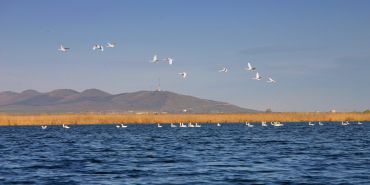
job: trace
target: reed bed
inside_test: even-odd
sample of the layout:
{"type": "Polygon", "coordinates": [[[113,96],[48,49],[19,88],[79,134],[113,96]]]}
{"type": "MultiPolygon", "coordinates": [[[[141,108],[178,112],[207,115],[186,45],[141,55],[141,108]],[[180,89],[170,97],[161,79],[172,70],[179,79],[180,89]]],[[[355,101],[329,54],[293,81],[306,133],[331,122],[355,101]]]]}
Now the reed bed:
{"type": "Polygon", "coordinates": [[[123,123],[127,124],[134,123],[148,124],[157,123],[197,122],[202,123],[225,123],[250,122],[275,121],[286,122],[329,121],[370,121],[370,113],[318,113],[306,112],[304,113],[268,113],[234,114],[105,114],[93,113],[71,114],[0,114],[0,126],[34,125],[50,125],[73,124],[110,124],[123,123]]]}

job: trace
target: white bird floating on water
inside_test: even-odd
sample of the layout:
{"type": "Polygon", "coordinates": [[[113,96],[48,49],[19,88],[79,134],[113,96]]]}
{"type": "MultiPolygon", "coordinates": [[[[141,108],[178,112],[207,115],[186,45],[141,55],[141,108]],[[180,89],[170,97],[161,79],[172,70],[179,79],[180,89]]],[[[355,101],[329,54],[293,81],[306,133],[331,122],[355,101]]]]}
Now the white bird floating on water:
{"type": "Polygon", "coordinates": [[[158,123],[157,122],[157,127],[159,128],[163,127],[158,123]]]}
{"type": "Polygon", "coordinates": [[[341,125],[346,126],[350,124],[348,121],[344,122],[342,121],[341,125]]]}
{"type": "Polygon", "coordinates": [[[248,71],[253,71],[257,68],[251,66],[251,65],[248,61],[248,65],[247,68],[244,68],[248,71]]]}
{"type": "Polygon", "coordinates": [[[121,128],[127,128],[127,125],[125,125],[121,124],[121,128]]]}
{"type": "Polygon", "coordinates": [[[188,126],[186,125],[181,122],[179,123],[179,127],[184,128],[186,128],[188,126]]]}
{"type": "Polygon", "coordinates": [[[251,127],[255,126],[253,125],[248,122],[246,122],[246,126],[251,127]]]}
{"type": "Polygon", "coordinates": [[[174,64],[173,63],[173,59],[171,58],[167,58],[165,61],[170,65],[174,64]]]}
{"type": "Polygon", "coordinates": [[[309,122],[308,123],[309,126],[314,126],[316,124],[309,122]]]}
{"type": "Polygon", "coordinates": [[[70,127],[64,124],[61,126],[66,129],[69,129],[70,127]]]}
{"type": "Polygon", "coordinates": [[[200,128],[202,126],[200,124],[196,123],[195,122],[195,127],[200,128]]]}
{"type": "Polygon", "coordinates": [[[364,124],[361,122],[356,123],[359,125],[360,125],[364,124]]]}
{"type": "Polygon", "coordinates": [[[261,80],[262,78],[257,71],[255,78],[251,78],[254,80],[261,80]]]}
{"type": "Polygon", "coordinates": [[[117,43],[107,43],[106,47],[109,48],[114,48],[116,44],[117,43]]]}
{"type": "Polygon", "coordinates": [[[188,124],[188,127],[192,128],[195,127],[190,121],[188,124]]]}
{"type": "Polygon", "coordinates": [[[262,123],[261,121],[261,126],[265,127],[268,126],[264,120],[262,123]]]}
{"type": "Polygon", "coordinates": [[[271,122],[271,126],[272,125],[276,127],[284,126],[285,125],[279,122],[275,121],[276,122],[271,122]]]}
{"type": "Polygon", "coordinates": [[[267,82],[270,83],[276,83],[275,79],[274,81],[271,77],[269,77],[267,82]]]}
{"type": "Polygon", "coordinates": [[[153,63],[158,63],[160,61],[157,56],[156,54],[155,54],[150,62],[153,63]]]}
{"type": "Polygon", "coordinates": [[[47,127],[47,125],[42,125],[41,127],[42,129],[46,129],[47,127]]]}
{"type": "Polygon", "coordinates": [[[71,49],[69,48],[67,48],[62,45],[60,45],[60,49],[59,47],[58,51],[64,52],[64,53],[68,51],[69,50],[71,49]]]}
{"type": "Polygon", "coordinates": [[[177,73],[182,76],[183,80],[184,79],[187,77],[187,73],[185,72],[180,72],[182,73],[177,73]]]}
{"type": "Polygon", "coordinates": [[[220,70],[218,71],[221,72],[227,73],[228,72],[228,68],[224,67],[220,70]]]}
{"type": "Polygon", "coordinates": [[[97,50],[98,48],[102,53],[104,51],[104,47],[102,45],[96,44],[94,45],[93,46],[93,50],[97,50]]]}
{"type": "Polygon", "coordinates": [[[173,128],[178,127],[172,123],[171,124],[172,129],[173,128]]]}
{"type": "Polygon", "coordinates": [[[217,123],[217,126],[220,127],[222,125],[219,123],[217,123]]]}
{"type": "Polygon", "coordinates": [[[323,126],[324,124],[323,123],[319,121],[318,124],[318,125],[323,126]]]}

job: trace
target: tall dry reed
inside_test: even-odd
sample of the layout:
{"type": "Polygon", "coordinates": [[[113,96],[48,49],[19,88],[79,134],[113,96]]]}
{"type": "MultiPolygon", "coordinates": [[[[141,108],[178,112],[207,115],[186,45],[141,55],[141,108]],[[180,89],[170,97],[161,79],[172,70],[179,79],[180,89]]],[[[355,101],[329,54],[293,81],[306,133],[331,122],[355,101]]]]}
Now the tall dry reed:
{"type": "Polygon", "coordinates": [[[370,121],[370,113],[314,113],[308,112],[306,113],[264,113],[242,114],[139,114],[101,114],[95,113],[73,114],[39,114],[35,115],[29,114],[0,114],[0,125],[4,126],[19,125],[49,125],[72,124],[102,124],[125,123],[171,123],[186,122],[215,123],[229,123],[246,122],[244,121],[253,122],[269,121],[292,122],[321,121],[370,121]]]}

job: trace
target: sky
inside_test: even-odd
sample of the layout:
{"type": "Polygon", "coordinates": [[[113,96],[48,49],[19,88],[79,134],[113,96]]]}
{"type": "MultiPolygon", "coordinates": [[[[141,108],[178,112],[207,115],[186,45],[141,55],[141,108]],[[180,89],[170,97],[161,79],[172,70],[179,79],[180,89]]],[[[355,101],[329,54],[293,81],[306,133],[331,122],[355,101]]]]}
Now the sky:
{"type": "Polygon", "coordinates": [[[74,89],[80,91],[91,88],[97,88],[113,94],[143,90],[155,90],[159,79],[163,90],[209,99],[228,102],[240,106],[259,110],[286,111],[328,111],[332,109],[339,111],[362,111],[370,108],[370,1],[366,0],[225,0],[130,0],[81,1],[69,0],[58,1],[50,0],[29,1],[25,0],[1,0],[0,8],[0,91],[14,91],[19,92],[30,89],[46,92],[56,89],[74,89]],[[171,66],[164,63],[156,64],[148,63],[155,53],[161,58],[173,57],[175,63],[171,66]],[[107,48],[102,52],[93,51],[92,46],[97,43],[104,44],[108,42],[117,42],[116,48],[107,48]],[[264,78],[260,81],[252,80],[255,74],[244,69],[249,61],[264,78]],[[66,53],[61,53],[57,50],[60,44],[72,49],[66,53]],[[188,73],[188,78],[184,80],[177,74],[184,71],[188,73]],[[270,84],[265,81],[269,76],[276,80],[276,84],[270,84]],[[228,73],[217,72],[224,66],[230,68],[228,73]]]}

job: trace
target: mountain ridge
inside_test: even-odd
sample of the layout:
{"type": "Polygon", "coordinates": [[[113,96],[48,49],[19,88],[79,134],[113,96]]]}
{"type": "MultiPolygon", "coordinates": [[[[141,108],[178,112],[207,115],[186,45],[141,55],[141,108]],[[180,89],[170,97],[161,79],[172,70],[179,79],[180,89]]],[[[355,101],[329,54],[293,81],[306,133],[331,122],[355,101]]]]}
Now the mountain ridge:
{"type": "Polygon", "coordinates": [[[10,91],[0,92],[0,112],[28,112],[32,113],[67,112],[71,113],[90,112],[115,112],[119,113],[132,112],[155,112],[178,113],[183,113],[187,112],[192,113],[250,113],[261,112],[256,110],[241,107],[224,102],[217,101],[199,98],[193,96],[180,94],[168,91],[144,91],[128,92],[116,94],[111,94],[98,89],[89,89],[79,92],[72,89],[57,89],[52,91],[44,93],[33,90],[26,90],[19,93],[10,91]]]}

